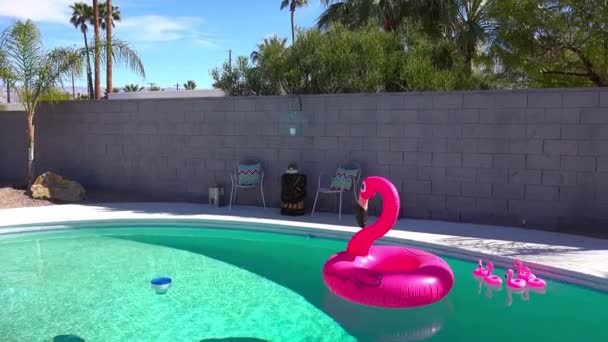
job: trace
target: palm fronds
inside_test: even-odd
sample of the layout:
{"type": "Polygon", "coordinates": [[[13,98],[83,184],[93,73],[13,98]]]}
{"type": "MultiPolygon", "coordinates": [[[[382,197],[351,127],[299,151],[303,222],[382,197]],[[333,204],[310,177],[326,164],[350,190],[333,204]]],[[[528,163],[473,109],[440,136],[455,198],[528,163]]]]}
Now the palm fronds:
{"type": "MultiPolygon", "coordinates": [[[[136,50],[128,43],[113,36],[111,40],[112,62],[119,66],[123,66],[132,71],[140,77],[145,78],[145,69],[142,61],[136,50]]],[[[106,49],[100,49],[102,63],[107,60],[106,55],[106,49]]],[[[105,46],[107,42],[105,38],[100,43],[101,46],[105,46]]],[[[86,53],[85,49],[79,49],[81,55],[86,53]]],[[[91,40],[90,44],[95,44],[95,42],[91,40]]]]}

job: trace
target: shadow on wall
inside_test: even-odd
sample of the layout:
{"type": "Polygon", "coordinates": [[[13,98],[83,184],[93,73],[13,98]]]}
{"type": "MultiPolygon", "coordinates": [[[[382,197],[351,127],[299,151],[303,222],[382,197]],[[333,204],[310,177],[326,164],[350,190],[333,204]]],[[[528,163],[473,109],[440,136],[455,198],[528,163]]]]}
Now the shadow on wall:
{"type": "Polygon", "coordinates": [[[78,336],[74,335],[58,335],[53,338],[52,342],[84,342],[86,341],[82,338],[78,336]]]}

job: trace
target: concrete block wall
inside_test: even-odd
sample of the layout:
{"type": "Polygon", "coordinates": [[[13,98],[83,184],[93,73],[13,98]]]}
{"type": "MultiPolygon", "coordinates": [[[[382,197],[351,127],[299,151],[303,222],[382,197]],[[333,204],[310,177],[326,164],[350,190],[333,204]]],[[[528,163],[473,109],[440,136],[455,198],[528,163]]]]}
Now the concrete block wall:
{"type": "Polygon", "coordinates": [[[8,111],[4,112],[0,111],[0,186],[5,185],[21,186],[27,184],[27,124],[25,112],[15,111],[8,111]]]}
{"type": "MultiPolygon", "coordinates": [[[[228,173],[238,160],[259,158],[266,169],[265,190],[268,205],[276,207],[279,203],[279,178],[290,161],[295,161],[308,176],[309,208],[312,203],[319,172],[333,173],[338,164],[353,159],[361,162],[364,175],[380,175],[390,178],[401,192],[403,216],[428,219],[529,226],[547,229],[605,229],[608,219],[608,88],[506,91],[320,95],[295,97],[226,97],[218,98],[67,102],[45,107],[38,115],[38,171],[52,170],[76,179],[88,186],[148,193],[159,198],[206,202],[207,188],[214,183],[229,185],[228,173]],[[297,136],[289,136],[286,129],[288,112],[302,110],[297,136]]],[[[5,161],[22,155],[15,153],[1,157],[0,178],[14,178],[19,168],[5,166],[5,161]]],[[[238,193],[238,204],[261,204],[258,193],[252,189],[238,193]]],[[[321,209],[334,209],[334,199],[323,198],[321,209]]],[[[17,123],[0,115],[0,127],[17,123]]],[[[12,136],[26,132],[1,127],[12,136]]],[[[352,211],[353,202],[347,196],[345,211],[352,211]]],[[[4,155],[8,149],[4,139],[0,149],[4,155]]]]}

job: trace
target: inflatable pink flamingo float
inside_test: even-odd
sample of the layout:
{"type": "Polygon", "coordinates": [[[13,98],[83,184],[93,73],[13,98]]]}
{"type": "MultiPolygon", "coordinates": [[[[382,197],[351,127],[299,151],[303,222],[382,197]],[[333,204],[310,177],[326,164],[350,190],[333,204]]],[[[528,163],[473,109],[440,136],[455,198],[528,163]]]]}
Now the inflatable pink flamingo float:
{"type": "Polygon", "coordinates": [[[453,287],[454,279],[452,270],[444,260],[430,253],[417,249],[398,246],[371,246],[377,239],[383,236],[393,227],[398,217],[400,204],[397,190],[387,179],[380,177],[368,177],[363,180],[358,202],[361,207],[366,210],[369,199],[379,193],[382,198],[383,208],[377,222],[357,232],[348,243],[346,251],[339,252],[328,259],[323,268],[323,279],[329,290],[338,296],[352,302],[364,305],[389,308],[406,308],[424,306],[437,302],[446,296],[453,287]]]}

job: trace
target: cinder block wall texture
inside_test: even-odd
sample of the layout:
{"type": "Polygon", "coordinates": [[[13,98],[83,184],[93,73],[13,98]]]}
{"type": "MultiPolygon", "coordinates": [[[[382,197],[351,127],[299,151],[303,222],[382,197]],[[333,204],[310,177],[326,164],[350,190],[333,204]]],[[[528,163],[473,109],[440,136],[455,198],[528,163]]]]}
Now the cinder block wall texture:
{"type": "MultiPolygon", "coordinates": [[[[266,173],[264,186],[268,205],[278,208],[281,176],[289,161],[295,161],[308,177],[308,210],[312,204],[319,172],[333,173],[338,163],[356,160],[362,164],[364,176],[377,175],[388,177],[400,189],[403,217],[528,226],[549,229],[604,229],[608,223],[608,88],[434,93],[326,95],[293,97],[245,97],[69,102],[46,106],[37,113],[37,172],[51,170],[79,181],[86,186],[145,193],[160,199],[207,202],[207,187],[217,182],[229,186],[228,174],[238,160],[259,158],[263,163],[266,173]],[[296,136],[288,135],[292,110],[301,113],[295,118],[296,136]]],[[[25,176],[25,118],[19,113],[0,113],[0,180],[14,181],[25,176]]],[[[237,204],[261,205],[259,191],[243,190],[238,193],[237,204]]],[[[320,210],[334,210],[334,198],[323,197],[320,210]]],[[[352,193],[345,200],[346,212],[353,211],[352,193]]]]}

